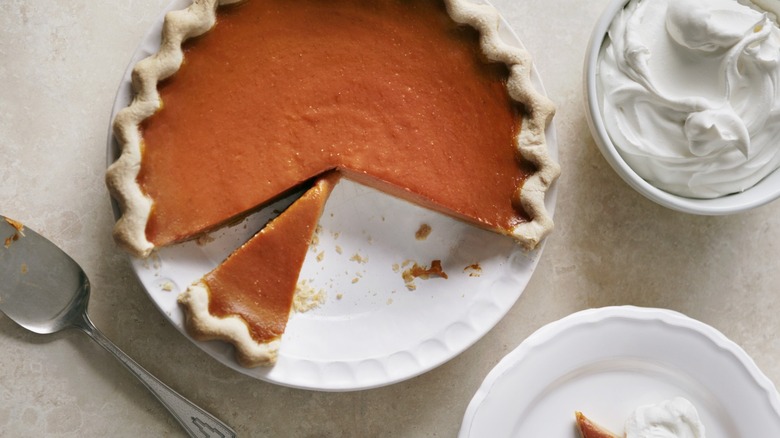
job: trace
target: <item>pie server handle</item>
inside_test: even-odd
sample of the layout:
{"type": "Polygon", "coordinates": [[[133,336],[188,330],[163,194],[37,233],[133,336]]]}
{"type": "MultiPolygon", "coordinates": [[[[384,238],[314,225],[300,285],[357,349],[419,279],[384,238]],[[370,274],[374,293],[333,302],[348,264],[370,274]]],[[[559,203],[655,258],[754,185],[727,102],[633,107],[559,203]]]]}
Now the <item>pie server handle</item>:
{"type": "Polygon", "coordinates": [[[134,375],[140,380],[177,420],[191,437],[204,438],[236,438],[236,433],[231,428],[215,417],[194,404],[159,380],[138,364],[103,335],[92,323],[85,314],[82,321],[76,325],[105,349],[111,353],[134,375]]]}

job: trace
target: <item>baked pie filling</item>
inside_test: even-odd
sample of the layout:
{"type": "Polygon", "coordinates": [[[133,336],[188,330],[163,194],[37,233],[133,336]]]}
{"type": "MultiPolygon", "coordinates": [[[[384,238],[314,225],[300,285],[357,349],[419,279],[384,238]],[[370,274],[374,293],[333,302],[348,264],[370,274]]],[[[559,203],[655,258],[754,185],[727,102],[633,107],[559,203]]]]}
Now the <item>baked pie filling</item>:
{"type": "MultiPolygon", "coordinates": [[[[160,52],[140,62],[133,71],[134,102],[116,116],[115,133],[123,153],[109,169],[106,180],[123,213],[114,231],[118,243],[137,256],[147,256],[152,249],[197,237],[265,205],[296,188],[314,182],[315,193],[329,193],[334,173],[484,228],[515,237],[524,246],[532,248],[553,228],[544,206],[544,193],[560,171],[548,155],[543,133],[553,113],[552,105],[530,85],[530,62],[524,50],[506,46],[497,35],[498,16],[492,8],[459,0],[252,0],[218,8],[217,0],[196,0],[188,9],[167,14],[160,52]]],[[[230,271],[231,284],[216,295],[213,273],[196,283],[206,290],[212,324],[197,324],[196,337],[206,338],[215,321],[236,315],[251,336],[227,335],[212,336],[239,344],[250,341],[262,345],[277,341],[284,326],[258,337],[265,324],[260,306],[250,315],[236,310],[232,300],[240,303],[248,286],[277,274],[287,279],[278,293],[290,298],[290,272],[296,278],[303,260],[291,260],[286,268],[262,269],[267,259],[301,245],[299,238],[273,227],[261,232],[239,251],[255,254],[256,262],[235,267],[235,254],[213,272],[230,271]],[[272,240],[270,234],[279,236],[274,251],[254,250],[272,240]]],[[[318,203],[304,196],[279,217],[280,222],[297,224],[299,230],[315,227],[318,217],[306,205],[318,203]]],[[[257,358],[243,357],[241,363],[250,366],[274,361],[266,351],[257,358]]],[[[190,320],[194,313],[187,290],[181,300],[190,320]]]]}

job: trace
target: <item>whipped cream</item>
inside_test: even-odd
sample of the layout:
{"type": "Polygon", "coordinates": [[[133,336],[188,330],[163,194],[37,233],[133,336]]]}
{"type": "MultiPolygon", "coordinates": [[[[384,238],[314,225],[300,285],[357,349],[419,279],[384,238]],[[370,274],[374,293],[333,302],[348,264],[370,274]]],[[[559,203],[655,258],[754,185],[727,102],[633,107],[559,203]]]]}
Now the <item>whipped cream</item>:
{"type": "Polygon", "coordinates": [[[638,407],[627,421],[625,427],[626,438],[705,438],[704,427],[694,406],[686,399],[678,397],[671,400],[663,401],[657,404],[646,405],[638,407]]]}
{"type": "Polygon", "coordinates": [[[780,166],[780,30],[768,15],[753,5],[732,0],[631,0],[612,22],[606,42],[600,54],[598,77],[601,107],[607,131],[622,157],[637,174],[658,188],[678,195],[695,198],[713,198],[747,190],[780,166]]]}

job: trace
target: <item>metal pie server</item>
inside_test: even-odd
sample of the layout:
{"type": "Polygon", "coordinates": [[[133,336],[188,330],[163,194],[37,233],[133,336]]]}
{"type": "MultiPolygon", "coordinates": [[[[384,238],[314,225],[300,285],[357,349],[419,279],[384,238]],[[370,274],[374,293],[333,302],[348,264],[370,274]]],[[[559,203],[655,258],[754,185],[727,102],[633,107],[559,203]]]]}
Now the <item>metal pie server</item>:
{"type": "Polygon", "coordinates": [[[235,431],[167,386],[135,362],[111,342],[93,325],[87,314],[90,286],[86,274],[74,260],[50,241],[18,222],[0,215],[0,311],[22,327],[39,334],[51,334],[70,327],[80,329],[113,355],[152,392],[192,437],[235,437],[235,431]]]}

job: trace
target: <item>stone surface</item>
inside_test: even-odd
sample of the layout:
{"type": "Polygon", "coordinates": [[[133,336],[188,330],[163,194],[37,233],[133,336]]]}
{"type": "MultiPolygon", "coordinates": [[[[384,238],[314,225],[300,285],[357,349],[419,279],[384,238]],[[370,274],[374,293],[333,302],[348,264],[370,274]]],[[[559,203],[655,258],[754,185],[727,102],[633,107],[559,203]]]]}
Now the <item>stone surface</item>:
{"type": "MultiPolygon", "coordinates": [[[[240,436],[331,437],[348,436],[455,436],[466,406],[488,371],[535,329],[583,308],[625,304],[672,308],[711,325],[742,346],[774,383],[780,381],[780,323],[777,293],[780,288],[780,271],[773,268],[780,244],[780,202],[743,214],[725,217],[695,217],[656,206],[632,190],[611,170],[594,145],[585,121],[581,68],[590,31],[607,1],[575,2],[559,0],[494,1],[533,55],[549,96],[558,106],[556,121],[563,175],[559,181],[555,229],[531,283],[505,318],[477,344],[446,364],[419,377],[384,388],[351,393],[323,393],[284,388],[246,377],[216,362],[188,341],[161,316],[136,280],[126,256],[116,249],[110,237],[113,220],[103,177],[110,110],[120,80],[133,51],[168,0],[66,1],[6,0],[0,6],[0,213],[21,220],[59,244],[85,268],[94,286],[89,312],[96,325],[115,343],[162,380],[234,427],[240,436]]],[[[28,334],[0,314],[0,436],[182,436],[182,430],[148,392],[111,357],[76,330],[46,337],[28,334]]]]}

